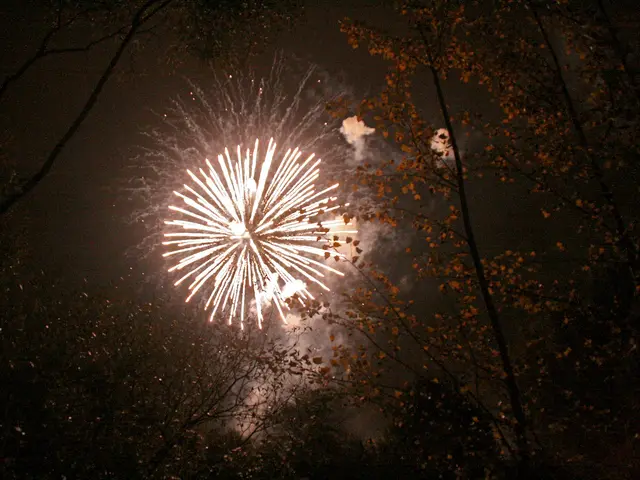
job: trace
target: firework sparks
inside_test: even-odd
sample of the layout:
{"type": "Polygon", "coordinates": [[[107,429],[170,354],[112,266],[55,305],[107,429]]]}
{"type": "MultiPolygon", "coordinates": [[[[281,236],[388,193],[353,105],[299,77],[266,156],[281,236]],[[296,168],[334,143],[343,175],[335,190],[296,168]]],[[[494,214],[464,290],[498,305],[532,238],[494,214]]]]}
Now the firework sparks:
{"type": "Polygon", "coordinates": [[[289,307],[285,300],[296,295],[301,304],[312,297],[307,284],[314,284],[329,292],[323,279],[326,273],[344,275],[324,262],[334,242],[327,243],[328,234],[354,234],[356,230],[346,230],[344,221],[334,213],[333,219],[318,223],[317,218],[340,208],[332,194],[338,183],[317,192],[314,183],[320,175],[320,160],[311,155],[301,162],[302,151],[289,149],[280,161],[276,160],[276,143],[270,139],[264,158],[259,158],[259,143],[257,139],[252,152],[248,148],[243,156],[240,145],[234,157],[228,151],[218,156],[216,167],[206,158],[206,170],[201,168],[198,174],[188,170],[192,185],[183,185],[186,193],[174,192],[183,202],[183,206],[169,206],[179,218],[165,221],[172,229],[163,243],[171,249],[163,256],[180,258],[168,271],[186,271],[174,284],[190,281],[188,301],[200,291],[208,290],[205,309],[212,307],[210,321],[219,312],[227,312],[229,323],[239,317],[241,325],[249,308],[254,304],[259,326],[263,323],[262,306],[273,303],[286,324],[285,312],[289,307]]]}

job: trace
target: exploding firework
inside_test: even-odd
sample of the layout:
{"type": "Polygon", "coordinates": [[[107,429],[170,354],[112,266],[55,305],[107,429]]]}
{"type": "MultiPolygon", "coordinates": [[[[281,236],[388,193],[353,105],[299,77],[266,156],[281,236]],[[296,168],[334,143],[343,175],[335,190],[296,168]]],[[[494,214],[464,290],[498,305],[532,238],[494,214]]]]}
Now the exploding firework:
{"type": "MultiPolygon", "coordinates": [[[[252,143],[255,138],[267,139],[274,137],[282,151],[297,147],[303,152],[321,152],[324,159],[322,177],[332,184],[334,178],[344,177],[345,165],[352,156],[351,147],[343,141],[339,129],[342,121],[327,114],[326,103],[349,95],[349,91],[341,87],[325,72],[318,68],[278,54],[269,70],[218,72],[206,77],[205,88],[199,82],[187,80],[184,89],[167,99],[152,127],[143,131],[144,141],[138,148],[138,155],[132,159],[131,171],[123,188],[136,203],[131,205],[130,220],[144,230],[144,237],[130,247],[129,253],[138,264],[142,260],[154,262],[145,266],[147,271],[156,271],[154,252],[166,228],[164,221],[168,202],[174,198],[172,192],[181,188],[184,181],[182,173],[188,168],[197,169],[207,157],[214,160],[227,146],[233,150],[237,144],[252,143]]],[[[147,275],[151,288],[162,284],[157,275],[147,275]]],[[[339,196],[344,199],[350,192],[340,190],[339,196]]]]}
{"type": "Polygon", "coordinates": [[[304,306],[305,301],[314,298],[307,286],[313,284],[328,292],[329,288],[323,280],[325,273],[343,275],[340,271],[326,264],[325,259],[335,255],[340,259],[342,254],[329,251],[339,245],[340,235],[357,233],[335,212],[341,207],[332,195],[338,183],[317,192],[314,182],[319,178],[321,161],[312,154],[303,160],[300,149],[290,149],[277,161],[275,142],[271,138],[264,157],[260,157],[259,142],[243,153],[239,145],[234,156],[227,150],[217,158],[217,164],[205,160],[206,168],[201,168],[198,173],[187,170],[192,185],[184,185],[184,193],[174,192],[182,201],[183,206],[169,206],[179,218],[165,221],[172,229],[165,234],[164,244],[171,249],[164,256],[180,258],[169,270],[184,272],[174,285],[190,282],[187,302],[200,291],[206,296],[205,309],[211,307],[211,321],[218,312],[225,312],[230,324],[235,317],[242,322],[253,305],[259,326],[263,323],[263,306],[273,304],[286,324],[287,299],[294,297],[304,306]],[[332,217],[327,221],[318,221],[328,214],[332,217]]]}

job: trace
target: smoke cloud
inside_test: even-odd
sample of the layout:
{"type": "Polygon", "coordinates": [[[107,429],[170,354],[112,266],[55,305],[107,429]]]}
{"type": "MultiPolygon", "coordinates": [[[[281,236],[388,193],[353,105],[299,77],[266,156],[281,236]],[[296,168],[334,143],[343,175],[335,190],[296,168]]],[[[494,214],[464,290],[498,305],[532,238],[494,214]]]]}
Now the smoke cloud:
{"type": "Polygon", "coordinates": [[[437,166],[441,166],[445,165],[450,166],[453,160],[453,153],[448,130],[444,128],[439,128],[434,134],[431,141],[431,148],[437,153],[441,155],[440,159],[437,166]]]}
{"type": "Polygon", "coordinates": [[[360,161],[364,155],[365,147],[365,142],[364,137],[375,132],[375,128],[367,127],[363,121],[359,120],[357,116],[353,116],[343,120],[340,132],[344,137],[347,142],[355,148],[355,161],[360,161]]]}

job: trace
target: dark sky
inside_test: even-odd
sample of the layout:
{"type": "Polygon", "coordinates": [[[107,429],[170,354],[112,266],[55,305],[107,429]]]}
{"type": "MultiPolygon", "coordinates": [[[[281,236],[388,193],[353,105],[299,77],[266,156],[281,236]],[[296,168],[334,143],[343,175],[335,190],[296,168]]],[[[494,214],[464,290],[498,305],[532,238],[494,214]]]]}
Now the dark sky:
{"type": "MultiPolygon", "coordinates": [[[[159,123],[158,115],[176,95],[188,93],[187,76],[205,88],[209,69],[195,59],[188,59],[177,69],[169,68],[161,57],[167,45],[153,44],[143,51],[124,57],[117,76],[111,79],[93,111],[60,157],[54,170],[28,198],[14,207],[8,226],[18,232],[25,225],[24,244],[27,254],[26,265],[31,274],[41,268],[47,278],[64,289],[78,289],[91,293],[107,289],[109,295],[114,293],[109,284],[114,282],[129,299],[132,293],[143,299],[150,290],[145,285],[166,286],[168,291],[174,291],[164,274],[166,268],[161,248],[138,253],[132,247],[144,243],[148,230],[129,221],[132,212],[141,206],[124,187],[133,174],[132,157],[145,140],[140,132],[159,123]]],[[[0,133],[9,139],[5,151],[21,173],[36,168],[78,112],[114,50],[112,45],[86,54],[76,54],[43,61],[10,89],[0,103],[0,133]]],[[[379,58],[372,58],[365,49],[352,50],[337,23],[344,15],[384,26],[389,13],[375,1],[356,0],[348,2],[310,2],[302,19],[252,64],[259,70],[270,66],[276,50],[316,65],[336,85],[347,86],[358,99],[375,92],[384,82],[385,66],[379,58]]],[[[568,235],[559,231],[547,232],[548,225],[541,221],[539,207],[523,186],[506,186],[489,177],[481,181],[475,180],[470,187],[472,213],[483,256],[490,256],[505,248],[526,251],[539,248],[545,242],[555,244],[555,234],[567,241],[568,235]]],[[[40,15],[30,2],[5,0],[0,7],[0,76],[7,75],[31,54],[45,31],[40,15]]],[[[410,257],[386,245],[374,254],[399,282],[412,262],[410,257]]],[[[448,82],[445,86],[453,109],[477,107],[482,98],[477,91],[448,82]]],[[[440,294],[432,281],[408,286],[414,296],[427,311],[436,308],[440,294]]],[[[440,127],[430,84],[425,78],[426,94],[422,106],[440,127]]],[[[413,230],[406,241],[416,252],[426,244],[413,230]]],[[[392,148],[380,139],[370,142],[381,147],[374,155],[384,156],[392,153],[392,148]]],[[[463,149],[474,149],[482,140],[472,136],[461,141],[463,149]]],[[[183,299],[183,292],[175,292],[175,298],[183,299]]]]}

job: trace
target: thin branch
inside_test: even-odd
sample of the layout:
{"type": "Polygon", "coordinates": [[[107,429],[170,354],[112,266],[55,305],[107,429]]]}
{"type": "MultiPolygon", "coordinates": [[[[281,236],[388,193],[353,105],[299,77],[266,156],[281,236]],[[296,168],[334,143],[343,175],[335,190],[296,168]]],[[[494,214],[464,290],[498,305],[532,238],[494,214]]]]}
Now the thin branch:
{"type": "MultiPolygon", "coordinates": [[[[627,55],[618,35],[617,30],[609,16],[602,0],[597,0],[598,8],[603,17],[613,45],[614,50],[618,56],[621,64],[628,77],[630,83],[633,87],[637,87],[636,80],[633,72],[629,67],[627,59],[627,55]]],[[[638,92],[636,90],[636,96],[638,96],[638,92]]]]}
{"type": "Polygon", "coordinates": [[[97,45],[120,35],[124,33],[127,29],[127,27],[122,27],[117,30],[111,33],[107,34],[92,41],[80,47],[76,47],[56,48],[46,50],[41,56],[44,57],[49,55],[71,53],[81,52],[85,52],[97,45]]]}
{"type": "MultiPolygon", "coordinates": [[[[410,327],[406,325],[396,308],[389,299],[361,269],[357,265],[353,264],[352,265],[383,300],[393,312],[401,325],[417,345],[425,345],[426,343],[416,336],[410,327]]],[[[484,405],[476,395],[469,391],[465,393],[484,411],[490,416],[504,444],[511,454],[515,459],[515,453],[500,426],[498,420],[486,405],[484,405]]],[[[421,377],[421,373],[405,362],[400,359],[397,355],[386,350],[365,331],[362,329],[357,330],[364,335],[378,350],[384,353],[391,359],[419,377],[421,377]]],[[[433,354],[428,351],[423,349],[423,353],[451,380],[456,390],[461,391],[460,382],[456,375],[447,368],[444,363],[437,359],[433,354]]]]}
{"type": "Polygon", "coordinates": [[[604,179],[604,173],[599,163],[594,157],[573,100],[562,72],[562,67],[558,57],[536,8],[530,0],[527,2],[540,33],[553,60],[555,75],[560,85],[565,102],[565,109],[570,118],[571,122],[583,151],[589,161],[591,168],[598,183],[602,194],[610,210],[614,220],[619,238],[617,243],[626,254],[629,269],[635,284],[638,267],[638,258],[635,246],[629,237],[627,227],[618,207],[611,189],[604,179]]]}
{"type": "MultiPolygon", "coordinates": [[[[18,80],[39,60],[51,54],[66,53],[68,49],[48,49],[48,45],[56,34],[62,29],[71,25],[81,16],[87,13],[88,10],[81,11],[72,17],[63,22],[62,19],[62,6],[60,1],[58,6],[56,24],[46,33],[34,55],[28,59],[12,74],[6,77],[0,86],[0,100],[10,85],[18,80]]],[[[106,40],[106,38],[90,44],[87,50],[96,44],[106,40]]]]}
{"type": "Polygon", "coordinates": [[[39,47],[35,54],[24,62],[14,73],[5,78],[0,87],[0,100],[9,86],[11,84],[23,76],[30,67],[40,59],[45,56],[45,52],[47,51],[47,47],[52,37],[59,31],[60,28],[59,23],[46,34],[41,42],[39,47]]]}
{"type": "Polygon", "coordinates": [[[137,12],[132,21],[129,30],[93,90],[84,106],[69,128],[52,150],[39,170],[30,178],[15,192],[11,194],[0,203],[0,216],[6,214],[16,203],[24,198],[39,185],[42,180],[48,175],[61,153],[83,123],[95,105],[105,85],[114,71],[120,59],[142,25],[149,20],[157,13],[169,5],[174,0],[148,0],[137,12]],[[149,8],[156,7],[149,13],[149,8]]]}

